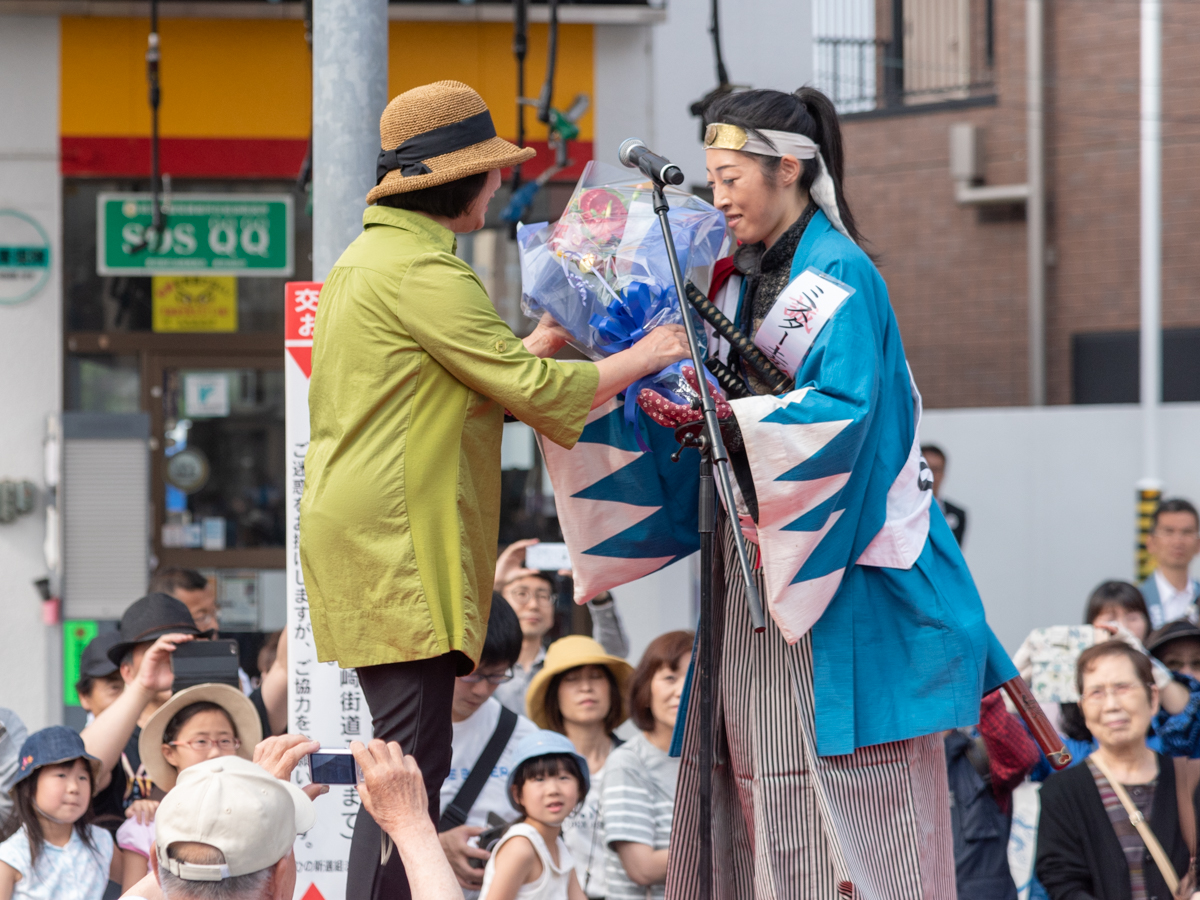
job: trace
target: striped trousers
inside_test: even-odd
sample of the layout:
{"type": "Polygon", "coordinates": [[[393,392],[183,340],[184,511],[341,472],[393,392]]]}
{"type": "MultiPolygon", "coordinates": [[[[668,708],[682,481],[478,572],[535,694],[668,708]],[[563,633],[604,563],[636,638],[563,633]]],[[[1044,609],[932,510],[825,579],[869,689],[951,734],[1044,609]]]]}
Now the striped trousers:
{"type": "MultiPolygon", "coordinates": [[[[766,634],[753,634],[729,519],[719,518],[712,628],[715,668],[713,804],[713,900],[846,900],[954,900],[956,893],[946,765],[941,734],[863,748],[850,755],[818,757],[816,751],[811,633],[790,647],[769,617],[766,634]]],[[[688,710],[672,831],[666,900],[696,900],[699,846],[699,698],[694,692],[688,710]]],[[[757,566],[757,548],[750,544],[751,564],[757,566]]],[[[758,588],[766,596],[760,569],[758,588]]]]}

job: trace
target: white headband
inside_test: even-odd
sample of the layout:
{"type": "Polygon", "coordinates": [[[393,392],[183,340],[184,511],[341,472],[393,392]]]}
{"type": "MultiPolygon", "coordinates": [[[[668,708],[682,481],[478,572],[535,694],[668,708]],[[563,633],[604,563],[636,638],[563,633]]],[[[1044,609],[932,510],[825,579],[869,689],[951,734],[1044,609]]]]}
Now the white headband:
{"type": "Polygon", "coordinates": [[[846,237],[850,237],[841,219],[834,182],[829,173],[818,144],[807,136],[797,133],[775,130],[757,129],[768,140],[762,140],[751,134],[742,127],[723,123],[711,123],[706,127],[704,149],[730,149],[773,157],[792,156],[799,160],[816,159],[819,172],[809,191],[811,198],[825,214],[832,226],[846,237]]]}

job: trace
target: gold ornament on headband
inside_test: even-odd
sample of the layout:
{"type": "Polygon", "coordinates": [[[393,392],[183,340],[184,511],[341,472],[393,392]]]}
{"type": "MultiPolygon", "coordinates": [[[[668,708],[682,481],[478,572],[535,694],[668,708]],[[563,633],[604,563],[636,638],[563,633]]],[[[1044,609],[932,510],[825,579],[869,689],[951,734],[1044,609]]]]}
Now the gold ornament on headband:
{"type": "Polygon", "coordinates": [[[723,123],[711,123],[706,127],[704,139],[704,149],[719,149],[742,150],[749,138],[747,133],[742,127],[723,123]]]}

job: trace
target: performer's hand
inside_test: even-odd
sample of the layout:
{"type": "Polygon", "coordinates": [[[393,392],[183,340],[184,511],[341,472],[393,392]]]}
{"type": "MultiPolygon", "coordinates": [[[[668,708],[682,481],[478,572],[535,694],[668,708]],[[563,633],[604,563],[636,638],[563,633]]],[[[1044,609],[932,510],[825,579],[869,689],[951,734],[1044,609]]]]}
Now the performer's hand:
{"type": "Polygon", "coordinates": [[[490,852],[469,844],[467,840],[484,832],[483,828],[467,825],[462,825],[439,834],[439,840],[452,869],[461,886],[468,890],[479,890],[482,885],[484,869],[471,867],[468,860],[472,858],[486,862],[491,856],[490,852]]]}
{"type": "Polygon", "coordinates": [[[643,376],[658,372],[675,362],[688,358],[690,353],[686,332],[681,324],[670,324],[656,327],[629,349],[637,355],[640,362],[643,376]]]}
{"type": "Polygon", "coordinates": [[[529,352],[540,358],[547,358],[552,356],[565,346],[571,336],[547,311],[543,314],[533,332],[523,340],[523,344],[529,352]]]}
{"type": "MultiPolygon", "coordinates": [[[[703,410],[687,405],[674,403],[653,390],[643,388],[637,399],[639,405],[655,422],[666,427],[673,428],[703,419],[703,410]]],[[[719,420],[732,418],[732,410],[720,389],[709,384],[719,420]]],[[[700,389],[694,366],[682,366],[682,374],[695,393],[699,394],[700,389]]]]}
{"type": "Polygon", "coordinates": [[[540,542],[537,538],[516,541],[506,547],[499,555],[496,565],[494,587],[495,591],[501,591],[505,585],[518,578],[533,574],[537,574],[537,570],[527,568],[524,563],[525,549],[540,542]]]}

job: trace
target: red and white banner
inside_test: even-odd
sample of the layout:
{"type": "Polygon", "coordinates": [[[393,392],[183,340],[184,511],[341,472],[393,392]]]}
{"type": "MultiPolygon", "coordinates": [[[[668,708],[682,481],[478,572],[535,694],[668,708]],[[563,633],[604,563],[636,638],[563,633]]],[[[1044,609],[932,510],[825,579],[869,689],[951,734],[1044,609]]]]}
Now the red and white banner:
{"type": "MultiPolygon", "coordinates": [[[[287,463],[289,498],[287,516],[287,609],[289,689],[289,733],[303,733],[327,748],[346,748],[352,740],[369,741],[372,721],[353,669],[341,669],[333,662],[318,664],[308,612],[308,603],[299,560],[299,509],[304,483],[304,461],[310,437],[308,394],[314,330],[321,283],[292,282],[285,285],[285,386],[287,463]]],[[[315,826],[294,844],[298,872],[294,900],[345,900],[346,876],[352,832],[360,801],[353,785],[333,785],[329,793],[315,800],[317,818],[315,826]]]]}

